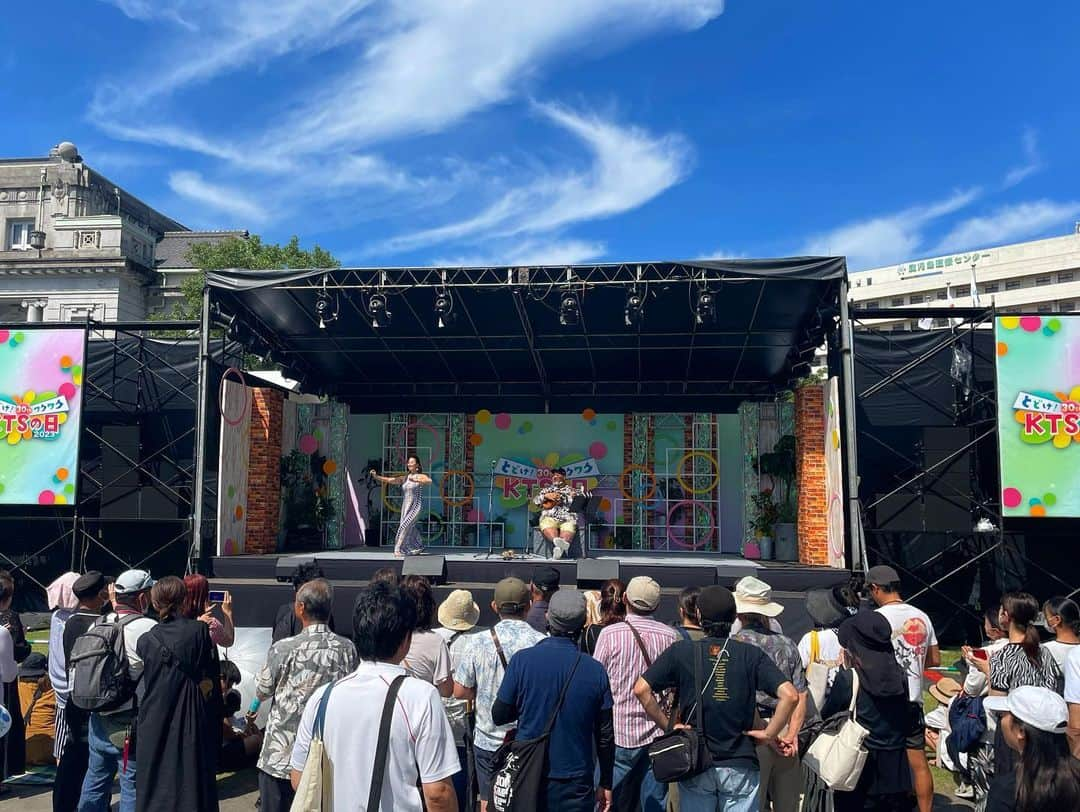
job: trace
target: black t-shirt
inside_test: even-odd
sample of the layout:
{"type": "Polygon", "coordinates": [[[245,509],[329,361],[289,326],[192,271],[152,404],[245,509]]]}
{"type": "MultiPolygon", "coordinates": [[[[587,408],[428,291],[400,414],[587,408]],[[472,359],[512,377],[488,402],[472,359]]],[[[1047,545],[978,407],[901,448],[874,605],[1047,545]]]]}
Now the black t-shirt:
{"type": "MultiPolygon", "coordinates": [[[[87,610],[78,610],[68,618],[65,624],[63,638],[63,646],[65,658],[65,663],[70,664],[71,655],[75,641],[87,631],[101,617],[100,613],[87,610]]],[[[65,707],[65,718],[70,738],[75,741],[83,742],[87,741],[89,713],[75,706],[72,702],[68,701],[65,707]]]]}
{"type": "Polygon", "coordinates": [[[716,763],[731,766],[755,766],[757,762],[754,741],[743,734],[753,727],[756,692],[760,690],[776,697],[779,686],[788,681],[764,651],[752,645],[733,640],[706,638],[700,641],[679,640],[664,651],[644,674],[644,678],[655,692],[676,688],[681,719],[692,724],[695,717],[693,706],[697,695],[694,674],[694,656],[701,658],[703,724],[709,749],[716,763]],[[726,643],[723,658],[716,661],[726,643]]]}
{"type": "Polygon", "coordinates": [[[995,775],[989,787],[985,812],[1013,812],[1016,808],[1017,780],[1015,769],[1009,769],[1000,774],[995,775]]]}
{"type": "MultiPolygon", "coordinates": [[[[911,704],[906,693],[890,697],[875,697],[865,690],[860,688],[856,703],[857,722],[870,731],[864,743],[867,749],[878,750],[905,749],[908,732],[911,726],[911,704]]],[[[853,681],[853,673],[850,669],[844,668],[837,672],[834,683],[821,711],[821,716],[827,719],[837,713],[847,710],[850,704],[853,681]]]]}

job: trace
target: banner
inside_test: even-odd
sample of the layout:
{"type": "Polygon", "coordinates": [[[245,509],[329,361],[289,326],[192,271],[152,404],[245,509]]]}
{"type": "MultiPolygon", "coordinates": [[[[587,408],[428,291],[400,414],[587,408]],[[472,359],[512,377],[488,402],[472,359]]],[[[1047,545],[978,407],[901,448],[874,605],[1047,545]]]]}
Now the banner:
{"type": "Polygon", "coordinates": [[[1007,316],[996,318],[997,396],[1003,515],[1007,517],[1080,517],[1080,316],[1058,316],[1007,316]]]}
{"type": "Polygon", "coordinates": [[[77,493],[78,459],[86,336],[85,329],[45,329],[28,326],[16,331],[0,329],[0,454],[0,504],[19,505],[74,505],[77,493]]]}

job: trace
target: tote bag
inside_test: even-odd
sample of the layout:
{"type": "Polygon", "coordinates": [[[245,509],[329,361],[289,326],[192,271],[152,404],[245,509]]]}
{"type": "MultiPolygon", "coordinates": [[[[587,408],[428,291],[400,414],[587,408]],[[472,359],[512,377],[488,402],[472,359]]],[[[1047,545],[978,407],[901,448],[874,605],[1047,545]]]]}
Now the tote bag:
{"type": "Polygon", "coordinates": [[[859,688],[858,671],[852,670],[853,679],[851,699],[848,710],[849,717],[836,732],[823,732],[812,742],[803,760],[806,767],[818,776],[831,790],[850,791],[857,785],[867,758],[867,752],[863,744],[870,732],[857,721],[856,705],[859,688]]]}
{"type": "Polygon", "coordinates": [[[321,812],[332,807],[333,772],[331,763],[326,755],[323,740],[326,713],[328,701],[335,683],[331,683],[321,698],[314,724],[313,733],[301,778],[289,812],[321,812]]]}

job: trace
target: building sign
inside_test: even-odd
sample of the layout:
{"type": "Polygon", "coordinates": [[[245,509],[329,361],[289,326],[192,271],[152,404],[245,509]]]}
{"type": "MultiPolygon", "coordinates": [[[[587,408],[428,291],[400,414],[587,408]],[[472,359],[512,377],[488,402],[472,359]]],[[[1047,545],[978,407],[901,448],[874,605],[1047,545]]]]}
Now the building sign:
{"type": "Polygon", "coordinates": [[[897,267],[898,276],[902,279],[939,274],[957,268],[969,268],[973,263],[990,258],[992,253],[975,251],[967,254],[958,254],[914,262],[903,263],[897,267]]]}
{"type": "Polygon", "coordinates": [[[1009,316],[996,318],[998,402],[998,428],[1000,453],[1003,515],[1007,517],[1080,517],[1080,362],[1080,316],[1009,316]]]}
{"type": "Polygon", "coordinates": [[[84,329],[47,329],[28,326],[17,331],[0,329],[0,487],[0,504],[21,505],[75,505],[76,496],[86,333],[84,329]]]}

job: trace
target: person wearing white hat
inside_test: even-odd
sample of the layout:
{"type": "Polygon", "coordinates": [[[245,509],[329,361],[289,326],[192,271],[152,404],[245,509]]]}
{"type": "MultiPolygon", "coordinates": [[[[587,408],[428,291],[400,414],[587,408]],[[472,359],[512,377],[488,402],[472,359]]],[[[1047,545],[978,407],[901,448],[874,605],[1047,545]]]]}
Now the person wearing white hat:
{"type": "MultiPolygon", "coordinates": [[[[738,580],[734,593],[735,607],[742,628],[730,638],[753,645],[765,652],[798,693],[798,703],[779,739],[782,755],[767,745],[758,745],[757,752],[760,768],[759,802],[762,809],[767,809],[770,798],[775,812],[794,812],[798,809],[803,783],[798,750],[798,733],[806,716],[808,691],[802,659],[794,641],[772,630],[769,621],[783,613],[783,606],[772,600],[771,586],[752,575],[738,580]]],[[[757,696],[758,714],[766,727],[775,714],[778,702],[775,698],[759,692],[757,696]]]]}
{"type": "Polygon", "coordinates": [[[1068,707],[1061,695],[1047,688],[1035,686],[1022,686],[1012,690],[1007,696],[989,696],[983,701],[986,712],[1000,713],[1000,728],[1008,747],[1018,753],[1018,769],[1006,771],[995,776],[991,784],[986,807],[987,812],[1004,812],[1008,810],[1027,812],[1080,809],[1080,761],[1072,757],[1065,734],[1068,726],[1068,707]]]}

